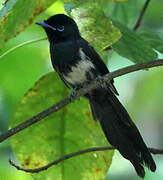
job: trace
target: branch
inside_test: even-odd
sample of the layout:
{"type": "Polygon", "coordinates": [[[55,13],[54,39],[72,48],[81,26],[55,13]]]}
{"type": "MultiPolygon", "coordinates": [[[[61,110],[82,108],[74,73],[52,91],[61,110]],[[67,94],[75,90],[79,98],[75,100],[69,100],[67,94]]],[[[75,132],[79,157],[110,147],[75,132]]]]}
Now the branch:
{"type": "Polygon", "coordinates": [[[43,38],[41,38],[37,39],[24,42],[16,46],[15,46],[8,50],[0,56],[0,59],[4,58],[5,56],[12,52],[21,47],[23,47],[27,45],[35,43],[43,40],[47,40],[47,38],[45,37],[43,38]]]}
{"type": "Polygon", "coordinates": [[[76,92],[73,99],[71,98],[67,98],[59,102],[45,110],[38,114],[32,117],[31,119],[27,120],[11,129],[4,133],[0,135],[0,142],[4,142],[3,141],[19,132],[35,123],[46,117],[54,112],[58,112],[57,111],[73,101],[81,96],[85,95],[88,92],[100,86],[101,84],[101,82],[108,82],[112,80],[112,79],[125,74],[140,70],[145,69],[146,69],[158,66],[163,66],[163,59],[159,59],[161,60],[155,60],[148,62],[141,63],[133,65],[111,72],[100,78],[100,82],[98,78],[94,80],[88,85],[76,92]]]}
{"type": "Polygon", "coordinates": [[[151,153],[155,155],[163,154],[163,149],[158,149],[152,148],[148,148],[151,153]]]}
{"type": "MultiPolygon", "coordinates": [[[[18,165],[10,159],[9,158],[9,163],[17,169],[20,170],[27,172],[33,173],[37,173],[41,171],[46,170],[52,166],[62,162],[65,160],[69,159],[76,156],[91,152],[98,151],[112,150],[116,149],[112,146],[108,147],[97,147],[81,150],[80,151],[68,154],[56,160],[55,160],[48,164],[39,168],[31,169],[25,168],[18,165]]],[[[163,149],[161,150],[153,148],[148,148],[151,153],[156,155],[157,154],[163,154],[163,149]]]]}
{"type": "Polygon", "coordinates": [[[133,31],[136,31],[140,26],[144,15],[147,8],[149,4],[150,0],[146,0],[146,1],[142,9],[136,22],[133,28],[133,31]]]}
{"type": "Polygon", "coordinates": [[[4,0],[6,1],[2,3],[3,6],[7,6],[6,5],[9,0],[4,0]]]}

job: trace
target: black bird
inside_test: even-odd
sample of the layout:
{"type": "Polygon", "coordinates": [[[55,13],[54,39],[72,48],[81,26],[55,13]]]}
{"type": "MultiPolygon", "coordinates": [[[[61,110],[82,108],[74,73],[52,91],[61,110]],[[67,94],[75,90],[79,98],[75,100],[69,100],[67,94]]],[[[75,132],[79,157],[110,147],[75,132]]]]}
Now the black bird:
{"type": "MultiPolygon", "coordinates": [[[[82,38],[78,29],[77,25],[73,19],[63,14],[57,14],[42,22],[38,22],[37,24],[42,26],[46,32],[48,39],[50,43],[50,53],[53,67],[67,87],[71,87],[76,90],[82,87],[94,79],[102,76],[110,72],[100,57],[94,49],[86,40],[82,38]]],[[[156,166],[154,161],[136,126],[132,121],[129,115],[125,109],[116,96],[118,94],[113,84],[113,79],[111,82],[93,90],[84,96],[89,100],[92,113],[94,119],[99,121],[104,132],[106,137],[111,145],[118,149],[122,156],[130,161],[133,165],[138,175],[143,178],[145,176],[144,165],[148,167],[152,171],[156,171],[156,166]]]]}

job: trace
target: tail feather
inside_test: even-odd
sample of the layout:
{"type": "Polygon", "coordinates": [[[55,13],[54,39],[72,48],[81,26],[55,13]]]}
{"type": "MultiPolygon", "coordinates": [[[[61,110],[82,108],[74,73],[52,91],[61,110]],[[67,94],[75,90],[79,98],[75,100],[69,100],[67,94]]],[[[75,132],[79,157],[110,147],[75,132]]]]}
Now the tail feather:
{"type": "Polygon", "coordinates": [[[136,163],[131,161],[131,162],[133,165],[138,175],[143,178],[145,177],[145,173],[144,168],[140,163],[136,163]]]}
{"type": "Polygon", "coordinates": [[[133,122],[125,109],[116,97],[112,92],[111,90],[107,90],[103,88],[99,88],[92,91],[88,96],[94,119],[99,121],[104,132],[107,138],[111,145],[118,149],[122,156],[130,161],[133,165],[137,173],[140,177],[144,177],[145,173],[143,166],[144,165],[146,165],[151,171],[155,171],[156,170],[156,166],[154,161],[150,153],[139,132],[137,128],[133,122]]]}

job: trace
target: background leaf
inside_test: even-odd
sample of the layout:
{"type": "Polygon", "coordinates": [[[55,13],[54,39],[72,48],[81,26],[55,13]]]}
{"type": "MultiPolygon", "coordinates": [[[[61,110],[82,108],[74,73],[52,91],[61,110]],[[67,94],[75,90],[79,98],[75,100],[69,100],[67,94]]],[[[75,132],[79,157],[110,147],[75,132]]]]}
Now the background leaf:
{"type": "Polygon", "coordinates": [[[148,45],[152,46],[150,47],[153,48],[161,53],[163,53],[163,33],[161,32],[153,32],[148,30],[144,32],[142,32],[138,35],[140,35],[142,39],[144,39],[145,42],[149,44],[148,45]]]}
{"type": "Polygon", "coordinates": [[[137,63],[139,62],[148,61],[152,60],[157,59],[157,54],[149,44],[139,35],[134,32],[120,23],[116,21],[113,21],[115,25],[119,28],[122,34],[122,36],[120,40],[112,45],[113,49],[114,50],[120,55],[127,58],[132,61],[137,63]]]}
{"type": "Polygon", "coordinates": [[[118,40],[121,36],[121,34],[119,30],[113,25],[111,20],[108,18],[104,12],[104,7],[109,5],[110,0],[97,0],[93,1],[89,0],[87,2],[79,0],[80,1],[74,0],[64,0],[64,2],[66,2],[65,6],[65,10],[66,10],[68,14],[70,14],[70,10],[73,18],[77,23],[80,31],[83,37],[88,40],[88,42],[92,44],[96,49],[99,52],[104,48],[111,45],[118,40]]]}
{"type": "Polygon", "coordinates": [[[30,24],[31,24],[34,18],[48,7],[53,3],[56,1],[54,0],[26,0],[28,1],[20,0],[9,0],[3,8],[1,9],[0,14],[0,49],[4,46],[5,42],[6,42],[11,38],[15,36],[21,32],[30,24]]]}
{"type": "Polygon", "coordinates": [[[104,8],[105,13],[110,17],[110,18],[115,19],[119,22],[128,27],[132,28],[137,19],[142,8],[145,2],[144,0],[138,1],[140,0],[128,0],[127,2],[121,3],[116,3],[112,1],[106,6],[104,8]]]}
{"type": "Polygon", "coordinates": [[[96,49],[99,52],[104,48],[111,45],[119,39],[121,35],[120,31],[115,27],[109,19],[104,13],[101,9],[98,3],[93,3],[95,4],[85,4],[79,8],[73,9],[71,14],[77,23],[81,32],[83,37],[89,41],[96,49]]]}
{"type": "MultiPolygon", "coordinates": [[[[11,138],[11,142],[13,150],[20,163],[27,168],[37,168],[46,164],[66,154],[80,150],[85,148],[108,145],[108,143],[104,136],[104,135],[97,122],[93,121],[87,101],[83,99],[67,106],[63,109],[56,113],[51,115],[40,122],[25,130],[11,138]]],[[[104,179],[111,162],[113,151],[102,151],[104,152],[91,153],[79,156],[65,161],[58,165],[38,174],[34,174],[33,177],[37,179],[54,179],[61,180],[59,179],[72,180],[95,179],[95,180],[104,179]]],[[[58,77],[56,73],[51,73],[40,79],[34,86],[24,97],[18,107],[11,125],[12,127],[24,120],[29,118],[53,104],[64,98],[68,93],[66,88],[58,77]]]]}
{"type": "Polygon", "coordinates": [[[129,0],[127,0],[113,0],[116,2],[125,2],[129,0]]]}

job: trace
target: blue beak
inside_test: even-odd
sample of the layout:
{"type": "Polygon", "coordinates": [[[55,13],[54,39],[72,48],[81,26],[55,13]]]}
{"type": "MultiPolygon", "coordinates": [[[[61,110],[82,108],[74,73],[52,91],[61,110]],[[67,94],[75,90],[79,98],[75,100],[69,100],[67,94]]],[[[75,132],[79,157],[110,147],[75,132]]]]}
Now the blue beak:
{"type": "Polygon", "coordinates": [[[46,28],[49,28],[53,30],[55,30],[57,29],[49,25],[43,21],[41,22],[37,22],[36,24],[46,28]]]}

